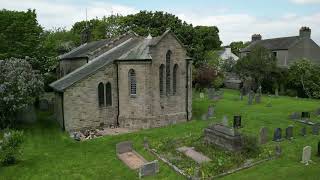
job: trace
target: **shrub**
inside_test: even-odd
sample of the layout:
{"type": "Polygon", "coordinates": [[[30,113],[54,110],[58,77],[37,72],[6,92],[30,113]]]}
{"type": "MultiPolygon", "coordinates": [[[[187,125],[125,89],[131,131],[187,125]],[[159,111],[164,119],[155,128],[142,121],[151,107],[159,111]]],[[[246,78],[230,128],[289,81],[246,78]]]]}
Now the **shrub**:
{"type": "Polygon", "coordinates": [[[0,142],[0,162],[5,165],[15,164],[18,158],[21,154],[22,153],[21,149],[21,145],[23,142],[23,132],[19,131],[12,130],[5,133],[3,138],[0,142]]]}
{"type": "Polygon", "coordinates": [[[260,153],[260,149],[257,138],[254,136],[252,136],[244,135],[242,139],[242,147],[243,145],[242,153],[244,153],[244,155],[248,157],[250,156],[254,156],[259,154],[260,153]]]}

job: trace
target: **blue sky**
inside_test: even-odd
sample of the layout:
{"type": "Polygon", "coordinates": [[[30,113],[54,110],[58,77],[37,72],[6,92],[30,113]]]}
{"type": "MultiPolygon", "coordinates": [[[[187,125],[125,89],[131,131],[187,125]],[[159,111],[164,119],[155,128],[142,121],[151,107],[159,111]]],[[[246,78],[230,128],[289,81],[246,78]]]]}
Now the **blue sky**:
{"type": "Polygon", "coordinates": [[[220,30],[220,38],[226,46],[232,41],[248,41],[253,33],[260,33],[264,39],[283,36],[291,36],[298,35],[298,31],[301,26],[309,26],[312,30],[312,38],[320,45],[320,0],[270,0],[266,1],[256,0],[196,0],[189,1],[185,0],[89,0],[24,0],[22,4],[20,0],[0,0],[0,8],[4,8],[14,10],[25,10],[29,8],[36,9],[38,14],[39,23],[46,28],[61,27],[70,28],[73,23],[85,19],[85,9],[87,8],[89,18],[100,17],[111,14],[111,12],[125,15],[135,13],[141,10],[160,10],[172,13],[176,15],[180,18],[194,25],[200,25],[217,26],[220,30]]]}

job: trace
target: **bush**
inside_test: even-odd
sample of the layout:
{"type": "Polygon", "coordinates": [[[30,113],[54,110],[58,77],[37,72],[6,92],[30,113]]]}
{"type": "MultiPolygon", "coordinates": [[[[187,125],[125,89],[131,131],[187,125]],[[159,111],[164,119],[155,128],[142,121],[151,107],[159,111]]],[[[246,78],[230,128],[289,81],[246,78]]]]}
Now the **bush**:
{"type": "Polygon", "coordinates": [[[254,136],[252,136],[244,135],[242,139],[242,144],[243,146],[242,153],[248,157],[250,156],[254,156],[259,154],[260,153],[260,149],[257,138],[254,136]]]}
{"type": "Polygon", "coordinates": [[[0,142],[0,162],[5,165],[15,164],[18,158],[21,154],[22,153],[21,149],[21,145],[23,142],[23,132],[19,131],[12,130],[5,133],[3,138],[0,142]]]}

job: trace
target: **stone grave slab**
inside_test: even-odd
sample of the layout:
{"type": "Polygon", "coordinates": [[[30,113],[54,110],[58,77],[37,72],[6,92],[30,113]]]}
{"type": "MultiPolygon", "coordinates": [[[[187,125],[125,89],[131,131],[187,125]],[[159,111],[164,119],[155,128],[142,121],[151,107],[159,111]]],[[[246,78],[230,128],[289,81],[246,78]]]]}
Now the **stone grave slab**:
{"type": "Polygon", "coordinates": [[[211,159],[201,153],[194,150],[194,147],[188,147],[184,146],[182,147],[176,149],[176,150],[184,154],[188,157],[189,157],[195,161],[200,164],[202,163],[211,161],[211,159]]]}
{"type": "Polygon", "coordinates": [[[277,141],[277,142],[282,140],[282,132],[281,128],[276,128],[274,132],[274,134],[273,141],[277,141]]]}
{"type": "Polygon", "coordinates": [[[312,134],[315,135],[319,135],[319,124],[314,124],[312,127],[312,134]]]}
{"type": "Polygon", "coordinates": [[[223,116],[222,122],[221,122],[223,126],[227,126],[225,127],[229,126],[228,120],[227,116],[223,116]]]}
{"type": "Polygon", "coordinates": [[[306,127],[302,127],[301,130],[300,136],[301,135],[302,136],[306,136],[307,132],[307,131],[306,127]]]}
{"type": "Polygon", "coordinates": [[[126,164],[129,168],[134,170],[138,169],[147,162],[144,158],[135,151],[132,148],[132,142],[130,141],[126,141],[124,142],[118,143],[116,146],[116,150],[118,158],[126,164]]]}
{"type": "Polygon", "coordinates": [[[213,106],[209,106],[208,108],[207,117],[210,118],[214,116],[214,107],[213,106]]]}
{"type": "Polygon", "coordinates": [[[299,113],[295,112],[294,112],[290,114],[289,117],[291,120],[296,120],[300,118],[300,117],[299,113]]]}
{"type": "Polygon", "coordinates": [[[290,139],[289,140],[293,139],[293,126],[290,126],[286,128],[286,139],[290,139]]]}
{"type": "Polygon", "coordinates": [[[204,99],[204,93],[200,93],[200,99],[204,99]]]}

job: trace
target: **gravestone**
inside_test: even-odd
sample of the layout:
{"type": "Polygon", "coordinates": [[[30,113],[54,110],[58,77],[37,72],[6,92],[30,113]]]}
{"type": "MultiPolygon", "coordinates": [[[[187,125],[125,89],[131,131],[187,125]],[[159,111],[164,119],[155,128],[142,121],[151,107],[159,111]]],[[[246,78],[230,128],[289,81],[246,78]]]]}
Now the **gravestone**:
{"type": "Polygon", "coordinates": [[[320,116],[320,108],[318,108],[315,112],[316,115],[319,116],[320,116]]]}
{"type": "Polygon", "coordinates": [[[259,94],[255,96],[255,103],[260,104],[261,102],[261,95],[259,94]]]}
{"type": "Polygon", "coordinates": [[[290,126],[286,128],[286,139],[290,139],[288,140],[293,139],[293,126],[290,126]]]}
{"type": "Polygon", "coordinates": [[[260,144],[264,144],[267,143],[268,139],[268,129],[265,127],[264,127],[260,129],[260,139],[259,137],[260,144]]]}
{"type": "Polygon", "coordinates": [[[207,117],[209,118],[213,117],[214,113],[214,107],[213,106],[209,106],[208,108],[207,117]]]}
{"type": "Polygon", "coordinates": [[[203,99],[204,97],[204,93],[200,93],[200,98],[203,99]]]}
{"type": "Polygon", "coordinates": [[[243,100],[243,96],[245,96],[246,92],[244,91],[246,91],[244,87],[243,86],[240,90],[240,100],[242,101],[243,100]]]}
{"type": "Polygon", "coordinates": [[[253,91],[251,90],[249,94],[248,95],[248,105],[252,105],[253,103],[254,97],[255,95],[253,91]]]}
{"type": "Polygon", "coordinates": [[[317,155],[320,156],[320,140],[318,143],[318,150],[317,155]]]}
{"type": "Polygon", "coordinates": [[[280,156],[282,152],[282,150],[280,144],[277,144],[275,147],[275,153],[276,157],[280,157],[280,156]]]}
{"type": "Polygon", "coordinates": [[[274,134],[273,141],[278,141],[276,142],[281,141],[282,137],[282,132],[281,128],[276,128],[274,132],[274,134]]]}
{"type": "Polygon", "coordinates": [[[301,130],[301,136],[306,136],[307,131],[306,127],[302,127],[301,130]]]}
{"type": "Polygon", "coordinates": [[[155,174],[159,172],[159,167],[158,162],[159,161],[155,160],[154,161],[146,163],[139,168],[139,178],[141,178],[145,176],[148,176],[157,175],[155,174]]]}
{"type": "Polygon", "coordinates": [[[207,114],[203,114],[201,117],[202,120],[207,120],[207,114]]]}
{"type": "Polygon", "coordinates": [[[292,120],[295,120],[300,118],[300,117],[299,113],[295,112],[291,114],[290,114],[289,118],[292,120]]]}
{"type": "Polygon", "coordinates": [[[240,115],[236,115],[235,117],[234,115],[233,126],[235,128],[241,128],[241,116],[240,115]]]}
{"type": "Polygon", "coordinates": [[[315,135],[319,135],[319,124],[316,124],[312,126],[312,134],[315,135]]]}
{"type": "Polygon", "coordinates": [[[300,162],[306,165],[308,165],[311,160],[311,146],[307,146],[303,148],[302,157],[302,161],[300,162]]]}
{"type": "Polygon", "coordinates": [[[214,88],[209,88],[208,91],[208,97],[210,100],[214,98],[214,94],[215,92],[214,88]]]}
{"type": "Polygon", "coordinates": [[[229,126],[228,120],[227,116],[223,116],[222,123],[222,125],[227,127],[228,126],[229,126]]]}
{"type": "Polygon", "coordinates": [[[49,104],[48,100],[44,99],[40,99],[39,102],[39,109],[42,111],[48,111],[49,109],[49,104]]]}
{"type": "Polygon", "coordinates": [[[143,140],[144,148],[145,149],[149,149],[149,142],[147,138],[145,136],[144,138],[144,142],[143,140]]]}
{"type": "Polygon", "coordinates": [[[301,115],[301,119],[305,121],[309,121],[310,117],[310,112],[302,112],[301,115]]]}
{"type": "Polygon", "coordinates": [[[125,142],[121,142],[117,144],[116,145],[116,153],[119,154],[125,153],[127,152],[131,152],[133,150],[132,143],[131,141],[123,141],[125,142]]]}

